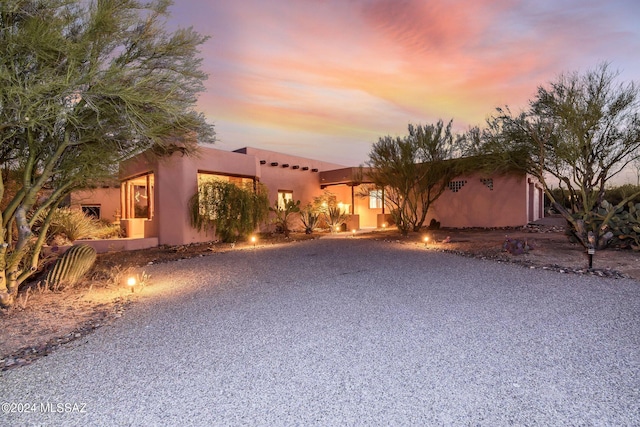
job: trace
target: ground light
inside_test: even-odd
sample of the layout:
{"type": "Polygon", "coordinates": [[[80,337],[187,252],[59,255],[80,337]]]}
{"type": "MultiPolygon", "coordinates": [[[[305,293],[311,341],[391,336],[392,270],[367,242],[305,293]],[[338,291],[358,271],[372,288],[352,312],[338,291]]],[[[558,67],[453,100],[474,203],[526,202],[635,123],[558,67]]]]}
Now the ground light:
{"type": "Polygon", "coordinates": [[[429,237],[427,236],[426,235],[423,239],[423,241],[425,245],[425,247],[428,245],[429,237]]]}
{"type": "Polygon", "coordinates": [[[134,291],[134,289],[137,283],[137,281],[135,277],[132,276],[127,279],[127,284],[131,289],[132,294],[134,291]]]}
{"type": "Polygon", "coordinates": [[[256,247],[256,243],[257,239],[256,236],[251,236],[251,241],[253,244],[254,249],[256,247]]]}
{"type": "Polygon", "coordinates": [[[352,231],[352,235],[355,239],[356,231],[354,228],[352,231]]]}

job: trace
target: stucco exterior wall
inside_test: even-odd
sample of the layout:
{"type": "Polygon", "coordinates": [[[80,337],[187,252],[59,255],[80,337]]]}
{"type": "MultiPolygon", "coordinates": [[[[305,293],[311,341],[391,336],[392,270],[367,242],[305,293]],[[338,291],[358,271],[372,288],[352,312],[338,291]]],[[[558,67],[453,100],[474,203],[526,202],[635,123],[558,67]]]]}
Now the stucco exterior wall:
{"type": "MultiPolygon", "coordinates": [[[[292,192],[293,201],[301,200],[301,208],[308,203],[312,203],[314,198],[322,194],[319,173],[323,171],[345,167],[344,166],[327,162],[265,150],[246,147],[235,152],[246,156],[255,158],[260,172],[260,182],[266,186],[269,192],[270,206],[275,205],[279,191],[285,191],[292,192]]],[[[291,229],[296,230],[304,227],[297,217],[290,224],[291,229]]],[[[273,230],[273,225],[267,224],[263,230],[273,230]]]]}
{"type": "Polygon", "coordinates": [[[278,191],[293,191],[293,200],[300,200],[303,205],[313,200],[313,198],[321,194],[319,172],[344,167],[341,165],[280,153],[252,148],[243,148],[237,153],[244,153],[247,157],[252,156],[256,159],[260,172],[260,181],[268,188],[271,207],[276,202],[278,191]],[[275,162],[278,165],[272,166],[275,162]]]}
{"type": "Polygon", "coordinates": [[[255,158],[236,153],[206,147],[202,147],[195,156],[183,156],[180,152],[168,157],[158,159],[142,154],[122,164],[120,171],[120,179],[125,180],[147,173],[154,173],[154,216],[149,227],[159,239],[159,244],[176,245],[212,240],[214,236],[196,230],[190,225],[188,207],[189,199],[197,192],[198,172],[259,178],[259,172],[255,158]]]}
{"type": "Polygon", "coordinates": [[[72,193],[70,199],[70,207],[74,209],[80,209],[84,206],[100,206],[100,217],[99,219],[111,222],[112,223],[116,221],[116,217],[120,210],[120,189],[110,187],[108,188],[99,188],[77,191],[72,193]]]}
{"type": "MultiPolygon", "coordinates": [[[[271,207],[275,204],[279,191],[292,192],[293,200],[300,200],[303,206],[322,194],[324,185],[344,205],[344,209],[358,217],[360,228],[379,226],[378,219],[382,212],[381,208],[369,208],[369,197],[359,197],[360,186],[353,188],[346,184],[331,185],[342,181],[331,176],[347,173],[341,165],[265,150],[246,148],[232,152],[202,146],[197,156],[187,157],[177,153],[169,157],[160,159],[143,154],[123,163],[120,170],[120,181],[130,180],[153,172],[153,214],[151,219],[137,218],[128,221],[142,221],[145,227],[137,227],[139,237],[158,237],[158,244],[176,245],[212,240],[215,236],[196,231],[189,223],[188,200],[197,192],[198,172],[249,178],[263,183],[268,188],[271,207]]],[[[425,225],[434,217],[443,228],[522,226],[541,217],[543,213],[543,198],[539,183],[533,177],[522,174],[508,174],[492,176],[473,174],[452,180],[465,182],[455,192],[449,189],[431,206],[425,225]]],[[[116,188],[77,192],[72,195],[72,203],[78,206],[82,204],[100,204],[102,216],[115,215],[125,196],[116,188]]],[[[299,230],[302,226],[297,218],[290,228],[299,230]]]]}
{"type": "Polygon", "coordinates": [[[524,174],[510,174],[489,176],[480,174],[471,174],[471,175],[454,178],[452,181],[467,181],[457,192],[447,189],[434,204],[428,213],[425,225],[433,218],[440,222],[442,227],[460,228],[469,227],[492,227],[521,226],[525,225],[531,220],[539,219],[540,215],[536,213],[530,220],[528,216],[529,208],[529,182],[533,182],[533,189],[537,183],[530,177],[524,174]],[[489,188],[489,183],[483,183],[480,179],[491,179],[493,189],[489,188]]]}

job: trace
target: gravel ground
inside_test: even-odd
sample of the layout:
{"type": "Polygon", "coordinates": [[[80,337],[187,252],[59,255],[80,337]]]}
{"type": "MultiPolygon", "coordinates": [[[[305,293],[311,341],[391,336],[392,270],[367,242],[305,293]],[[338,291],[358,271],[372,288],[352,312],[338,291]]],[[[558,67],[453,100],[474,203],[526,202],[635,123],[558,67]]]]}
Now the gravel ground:
{"type": "Polygon", "coordinates": [[[419,247],[363,238],[311,240],[272,248],[249,249],[148,267],[154,284],[143,291],[145,296],[110,327],[103,327],[86,338],[29,366],[0,373],[0,400],[3,404],[0,425],[122,426],[127,425],[484,425],[640,425],[640,285],[635,281],[568,275],[432,252],[419,247]]]}

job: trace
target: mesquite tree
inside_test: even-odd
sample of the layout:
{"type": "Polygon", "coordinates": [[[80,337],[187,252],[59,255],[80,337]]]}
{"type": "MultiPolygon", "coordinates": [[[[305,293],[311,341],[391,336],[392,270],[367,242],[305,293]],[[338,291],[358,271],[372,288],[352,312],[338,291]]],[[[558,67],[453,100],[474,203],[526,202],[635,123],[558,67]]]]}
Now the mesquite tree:
{"type": "Polygon", "coordinates": [[[385,189],[385,203],[390,205],[393,218],[400,232],[406,235],[410,230],[417,231],[422,227],[431,204],[441,196],[450,180],[461,172],[459,162],[450,161],[457,151],[458,138],[454,138],[451,132],[452,120],[445,126],[441,119],[436,124],[428,125],[408,126],[409,135],[402,137],[383,136],[374,144],[369,156],[368,166],[372,169],[367,172],[368,177],[377,187],[385,189]]]}
{"type": "Polygon", "coordinates": [[[608,64],[604,64],[583,74],[575,73],[562,75],[545,87],[540,86],[528,109],[516,115],[505,109],[499,109],[497,115],[489,120],[489,126],[477,135],[482,142],[478,145],[480,153],[489,154],[488,158],[495,162],[507,163],[537,177],[554,208],[569,222],[575,235],[585,247],[598,248],[605,247],[612,235],[608,231],[610,221],[617,211],[640,193],[630,194],[603,216],[598,211],[603,202],[607,185],[629,164],[640,157],[640,91],[635,83],[622,84],[616,81],[617,73],[609,71],[608,64]],[[556,182],[571,206],[566,208],[551,189],[556,182]]]}
{"type": "Polygon", "coordinates": [[[213,142],[214,130],[194,108],[197,94],[202,90],[206,75],[199,69],[198,46],[207,39],[188,28],[169,33],[163,27],[171,2],[162,0],[147,2],[132,0],[8,0],[0,3],[0,187],[0,306],[12,306],[20,284],[37,270],[40,251],[53,210],[72,190],[97,183],[115,171],[120,160],[149,149],[158,154],[167,154],[178,150],[188,154],[197,148],[197,140],[213,142]],[[36,235],[33,225],[46,217],[36,235]]]}

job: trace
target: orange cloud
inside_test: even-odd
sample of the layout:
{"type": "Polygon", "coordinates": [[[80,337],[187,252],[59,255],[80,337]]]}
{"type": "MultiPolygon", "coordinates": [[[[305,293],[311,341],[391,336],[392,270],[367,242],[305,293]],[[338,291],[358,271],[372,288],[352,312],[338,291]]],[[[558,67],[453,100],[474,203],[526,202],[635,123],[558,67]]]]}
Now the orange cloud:
{"type": "MultiPolygon", "coordinates": [[[[640,81],[640,60],[635,53],[640,47],[640,34],[633,17],[639,12],[637,3],[622,0],[614,5],[592,0],[566,0],[531,2],[516,0],[328,0],[284,1],[245,0],[241,2],[208,2],[192,14],[197,30],[210,33],[212,38],[203,49],[204,65],[211,76],[199,105],[216,122],[241,124],[246,127],[271,128],[290,133],[292,140],[311,134],[352,141],[357,137],[374,143],[378,136],[404,132],[408,121],[430,122],[440,118],[453,118],[459,127],[478,124],[498,106],[508,104],[517,109],[535,94],[536,85],[544,84],[561,72],[591,66],[606,59],[640,81]]],[[[181,18],[191,16],[183,8],[181,18]]]]}

